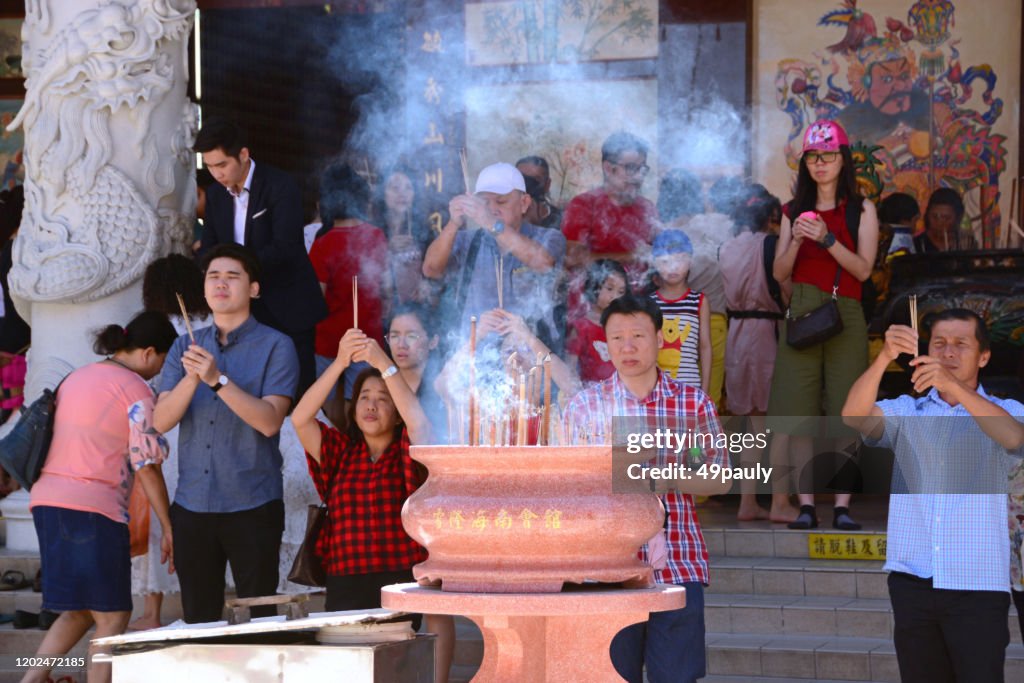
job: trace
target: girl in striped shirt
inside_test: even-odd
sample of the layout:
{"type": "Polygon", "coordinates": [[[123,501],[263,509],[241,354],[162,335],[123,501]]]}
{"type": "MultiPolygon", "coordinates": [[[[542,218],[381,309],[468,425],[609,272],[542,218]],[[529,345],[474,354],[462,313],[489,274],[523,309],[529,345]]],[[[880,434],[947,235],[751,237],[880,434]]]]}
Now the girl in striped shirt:
{"type": "Polygon", "coordinates": [[[688,278],[693,252],[692,242],[682,230],[670,229],[662,232],[655,238],[652,248],[657,287],[651,294],[663,313],[662,331],[663,343],[658,355],[658,367],[676,380],[708,391],[711,369],[710,310],[703,293],[694,291],[689,287],[688,278]]]}

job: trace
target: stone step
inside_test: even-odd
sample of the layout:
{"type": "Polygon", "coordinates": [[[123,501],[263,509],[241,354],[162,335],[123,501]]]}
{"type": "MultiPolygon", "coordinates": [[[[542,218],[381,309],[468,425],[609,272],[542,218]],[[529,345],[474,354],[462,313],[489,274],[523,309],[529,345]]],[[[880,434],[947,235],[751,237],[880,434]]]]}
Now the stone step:
{"type": "Polygon", "coordinates": [[[27,553],[23,551],[13,551],[5,547],[0,547],[0,575],[9,570],[17,570],[23,572],[25,576],[28,580],[33,580],[41,565],[40,557],[38,553],[27,553]]]}
{"type": "MultiPolygon", "coordinates": [[[[701,683],[807,683],[807,679],[786,677],[740,676],[725,676],[711,675],[700,679],[701,683]]],[[[814,679],[815,683],[848,683],[835,679],[830,680],[820,679],[814,679]]],[[[871,681],[867,683],[885,683],[880,681],[879,682],[871,681]]]]}
{"type": "Polygon", "coordinates": [[[842,597],[784,595],[725,594],[710,594],[706,596],[705,615],[707,630],[721,633],[848,636],[857,637],[892,637],[892,618],[890,600],[842,597]]]}
{"type": "Polygon", "coordinates": [[[882,570],[883,562],[844,560],[815,560],[774,557],[717,557],[710,558],[710,582],[709,593],[733,593],[768,595],[796,595],[874,599],[888,599],[886,573],[882,570]]]}
{"type": "MultiPolygon", "coordinates": [[[[708,632],[707,641],[708,675],[740,677],[745,680],[760,676],[810,680],[874,681],[884,683],[900,683],[894,647],[890,638],[835,637],[826,635],[816,636],[727,634],[708,632]]],[[[1007,681],[1024,681],[1024,646],[1013,642],[1008,648],[1005,675],[1007,681]]]]}
{"type": "Polygon", "coordinates": [[[810,558],[810,537],[822,535],[827,537],[836,536],[860,538],[872,538],[879,535],[885,536],[884,530],[866,530],[851,532],[843,532],[830,529],[800,530],[789,530],[783,525],[769,525],[765,522],[748,522],[746,528],[701,528],[709,554],[722,557],[751,557],[810,558]]]}
{"type": "MultiPolygon", "coordinates": [[[[894,623],[889,599],[877,599],[819,596],[734,594],[707,593],[705,604],[705,617],[708,631],[723,633],[752,634],[823,635],[861,637],[892,637],[894,623]]],[[[1007,625],[1014,641],[1020,630],[1016,609],[1011,605],[1007,625]]]]}

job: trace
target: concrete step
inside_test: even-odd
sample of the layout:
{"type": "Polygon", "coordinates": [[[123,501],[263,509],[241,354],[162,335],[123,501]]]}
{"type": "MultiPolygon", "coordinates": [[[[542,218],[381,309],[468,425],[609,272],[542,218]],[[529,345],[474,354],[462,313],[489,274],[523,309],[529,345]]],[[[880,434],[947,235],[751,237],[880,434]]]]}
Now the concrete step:
{"type": "Polygon", "coordinates": [[[719,593],[773,595],[795,595],[873,599],[888,599],[886,573],[882,570],[883,562],[844,560],[815,560],[773,557],[717,557],[710,558],[710,582],[709,593],[719,593]]]}
{"type": "Polygon", "coordinates": [[[23,551],[12,551],[5,547],[0,547],[0,575],[9,570],[17,570],[23,572],[28,581],[34,579],[36,572],[40,569],[41,563],[40,558],[38,553],[27,553],[23,551]]]}
{"type": "MultiPolygon", "coordinates": [[[[894,647],[890,638],[871,638],[819,636],[725,634],[708,632],[707,639],[708,675],[740,677],[745,680],[760,676],[810,680],[873,681],[884,683],[900,683],[894,647]]],[[[1014,643],[1008,647],[1005,675],[1007,681],[1024,681],[1024,646],[1014,643]]]]}
{"type": "MultiPolygon", "coordinates": [[[[894,623],[889,599],[877,599],[819,596],[734,594],[707,593],[705,605],[705,617],[708,631],[723,633],[849,636],[854,637],[892,637],[894,623]]],[[[1011,605],[1007,623],[1012,639],[1016,641],[1020,628],[1016,610],[1011,605]]]]}
{"type": "Polygon", "coordinates": [[[889,599],[787,595],[713,594],[706,595],[705,616],[708,631],[724,633],[847,636],[856,637],[891,637],[893,620],[889,599]]]}
{"type": "MultiPolygon", "coordinates": [[[[740,676],[727,676],[711,675],[700,679],[701,683],[807,683],[807,679],[786,677],[740,676]]],[[[816,683],[842,683],[838,680],[814,679],[816,683]]],[[[872,681],[871,683],[885,683],[872,681]]]]}

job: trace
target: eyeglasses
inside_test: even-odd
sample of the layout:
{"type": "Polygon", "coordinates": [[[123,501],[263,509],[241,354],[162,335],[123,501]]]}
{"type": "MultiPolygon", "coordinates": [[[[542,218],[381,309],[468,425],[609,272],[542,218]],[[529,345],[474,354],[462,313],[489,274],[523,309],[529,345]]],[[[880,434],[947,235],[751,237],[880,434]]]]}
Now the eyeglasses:
{"type": "Polygon", "coordinates": [[[418,333],[399,334],[393,333],[388,335],[387,334],[387,339],[392,346],[398,345],[403,342],[407,345],[413,345],[425,337],[418,333]]]}
{"type": "Polygon", "coordinates": [[[832,163],[838,158],[840,153],[836,151],[828,152],[819,152],[812,151],[805,153],[803,158],[808,165],[820,162],[827,163],[832,163]]]}
{"type": "Polygon", "coordinates": [[[621,168],[627,175],[643,175],[649,172],[650,168],[647,164],[638,164],[632,163],[626,164],[622,164],[615,162],[610,162],[615,166],[621,168]]]}

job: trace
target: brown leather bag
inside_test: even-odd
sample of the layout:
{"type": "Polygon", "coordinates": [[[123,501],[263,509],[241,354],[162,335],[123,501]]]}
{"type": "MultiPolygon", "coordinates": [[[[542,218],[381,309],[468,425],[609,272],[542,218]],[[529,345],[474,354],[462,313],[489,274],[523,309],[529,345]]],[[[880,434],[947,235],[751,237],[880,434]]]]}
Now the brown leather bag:
{"type": "Polygon", "coordinates": [[[323,587],[326,583],[326,573],[321,559],[316,550],[317,544],[325,522],[327,518],[327,506],[321,505],[308,505],[307,518],[307,527],[303,541],[298,551],[288,576],[289,581],[297,584],[314,587],[323,587]]]}

